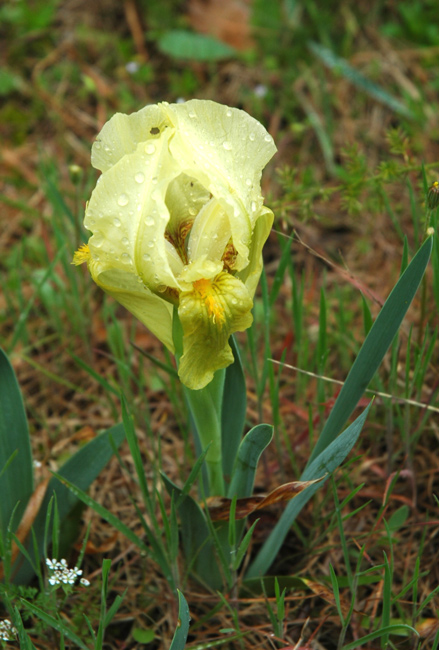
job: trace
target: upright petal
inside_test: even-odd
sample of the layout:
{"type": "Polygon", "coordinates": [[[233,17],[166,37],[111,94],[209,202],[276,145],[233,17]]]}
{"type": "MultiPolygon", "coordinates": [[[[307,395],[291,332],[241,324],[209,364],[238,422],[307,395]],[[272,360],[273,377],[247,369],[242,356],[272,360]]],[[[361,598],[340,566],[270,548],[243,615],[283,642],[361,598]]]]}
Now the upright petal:
{"type": "Polygon", "coordinates": [[[153,291],[162,286],[178,287],[177,282],[170,266],[165,247],[165,230],[170,217],[165,201],[166,192],[169,184],[180,172],[178,164],[170,155],[168,145],[169,134],[164,133],[161,138],[152,143],[138,145],[134,152],[125,155],[107,171],[102,174],[87,206],[84,226],[94,233],[89,242],[90,251],[105,267],[131,271],[140,276],[145,284],[153,291]]]}
{"type": "Polygon", "coordinates": [[[260,191],[260,180],[263,167],[274,154],[276,149],[272,138],[260,123],[243,111],[205,100],[191,100],[182,104],[162,105],[175,129],[175,133],[170,143],[171,152],[180,162],[184,171],[189,175],[198,179],[216,198],[220,199],[229,214],[234,245],[241,259],[236,262],[241,269],[248,261],[248,251],[249,237],[258,216],[263,203],[260,191]]]}
{"type": "Polygon", "coordinates": [[[273,213],[270,209],[263,207],[261,214],[257,220],[254,228],[251,242],[251,246],[249,258],[249,263],[245,269],[237,273],[237,277],[244,283],[251,297],[253,298],[259,281],[263,266],[262,249],[270,233],[272,226],[274,217],[273,213]]]}
{"type": "Polygon", "coordinates": [[[98,135],[92,147],[92,165],[103,172],[108,170],[125,155],[135,151],[139,143],[160,138],[165,128],[169,128],[170,124],[161,105],[148,105],[139,111],[129,115],[117,113],[106,123],[98,135]]]}

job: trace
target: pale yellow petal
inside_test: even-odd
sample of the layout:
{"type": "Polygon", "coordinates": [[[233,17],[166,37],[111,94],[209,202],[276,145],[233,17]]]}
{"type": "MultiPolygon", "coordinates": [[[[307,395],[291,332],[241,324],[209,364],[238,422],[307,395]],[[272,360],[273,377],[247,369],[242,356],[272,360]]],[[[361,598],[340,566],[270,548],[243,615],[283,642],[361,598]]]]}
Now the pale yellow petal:
{"type": "Polygon", "coordinates": [[[195,390],[201,389],[212,380],[214,372],[233,363],[233,354],[228,342],[230,335],[237,331],[244,331],[252,324],[252,300],[244,284],[228,273],[222,272],[212,280],[201,280],[194,284],[192,291],[182,293],[178,312],[183,331],[183,354],[180,360],[179,375],[182,382],[189,388],[195,390]]]}
{"type": "Polygon", "coordinates": [[[184,267],[179,277],[179,281],[183,291],[190,291],[193,283],[203,279],[206,280],[211,280],[220,274],[223,269],[223,261],[213,261],[207,259],[206,255],[204,255],[194,260],[184,267]]]}
{"type": "Polygon", "coordinates": [[[93,279],[103,290],[114,298],[139,320],[173,353],[174,347],[172,337],[172,324],[173,310],[172,305],[148,290],[138,276],[123,270],[113,269],[96,274],[96,266],[92,262],[89,267],[93,279]]]}
{"type": "Polygon", "coordinates": [[[213,261],[221,260],[226,246],[232,236],[229,219],[227,214],[219,202],[215,199],[211,199],[198,214],[193,224],[190,234],[188,245],[188,252],[189,260],[193,260],[198,258],[204,256],[213,261]]]}
{"type": "Polygon", "coordinates": [[[260,193],[260,180],[263,167],[274,154],[276,150],[273,140],[261,124],[243,111],[205,100],[191,100],[185,103],[163,106],[175,129],[175,134],[170,143],[171,152],[178,159],[185,173],[194,177],[211,192],[214,197],[220,200],[229,215],[230,223],[234,245],[238,253],[237,268],[242,268],[248,263],[248,249],[251,232],[258,217],[263,203],[260,193]]]}
{"type": "Polygon", "coordinates": [[[165,128],[169,128],[170,124],[166,117],[166,114],[160,105],[148,105],[139,111],[129,115],[117,113],[106,123],[98,135],[92,147],[92,165],[103,172],[108,170],[125,155],[135,151],[139,143],[160,138],[165,128]]]}
{"type": "Polygon", "coordinates": [[[94,233],[89,242],[89,246],[95,260],[99,260],[105,268],[115,267],[141,276],[144,283],[152,290],[162,286],[177,287],[177,282],[169,261],[165,245],[165,232],[169,218],[169,212],[164,200],[168,185],[179,173],[178,163],[170,156],[168,146],[169,134],[165,133],[153,143],[140,144],[135,151],[126,155],[101,176],[87,207],[84,225],[94,233]]]}
{"type": "Polygon", "coordinates": [[[261,214],[256,222],[252,237],[248,266],[237,274],[238,278],[243,281],[251,297],[253,298],[261,275],[263,266],[262,249],[271,231],[274,217],[273,212],[269,209],[264,207],[261,214]]]}
{"type": "Polygon", "coordinates": [[[168,230],[171,234],[175,234],[181,224],[192,222],[203,207],[211,198],[210,192],[195,179],[185,174],[181,174],[170,183],[167,190],[165,201],[171,216],[168,226],[168,230]]]}

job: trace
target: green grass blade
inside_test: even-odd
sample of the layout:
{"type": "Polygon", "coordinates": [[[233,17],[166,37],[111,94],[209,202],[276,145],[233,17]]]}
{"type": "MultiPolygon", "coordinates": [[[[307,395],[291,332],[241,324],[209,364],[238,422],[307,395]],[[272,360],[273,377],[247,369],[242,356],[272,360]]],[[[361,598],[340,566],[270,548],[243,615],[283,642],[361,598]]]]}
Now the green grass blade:
{"type": "Polygon", "coordinates": [[[67,627],[61,619],[54,618],[54,617],[47,613],[42,609],[22,598],[21,600],[22,605],[36,616],[42,621],[68,638],[79,648],[83,650],[89,650],[89,646],[84,643],[76,634],[67,627]]]}
{"type": "Polygon", "coordinates": [[[29,499],[33,491],[33,469],[31,448],[27,420],[21,393],[14,371],[5,352],[0,349],[0,496],[0,531],[3,537],[5,536],[12,512],[17,504],[15,527],[19,523],[29,499]]]}
{"type": "Polygon", "coordinates": [[[21,336],[31,310],[35,301],[39,295],[40,291],[51,276],[57,263],[61,258],[65,251],[65,246],[59,250],[42,276],[26,306],[20,315],[10,344],[8,350],[12,351],[21,336]]]}
{"type": "MultiPolygon", "coordinates": [[[[246,574],[246,578],[253,578],[262,576],[266,573],[277,554],[293,522],[304,506],[315,492],[325,483],[326,479],[309,487],[289,502],[284,512],[246,574]]],[[[301,476],[301,480],[312,480],[333,472],[344,460],[358,439],[371,405],[371,402],[360,416],[307,467],[301,476]]]]}
{"type": "Polygon", "coordinates": [[[343,645],[343,650],[353,650],[353,649],[369,643],[369,642],[391,634],[403,636],[408,636],[412,634],[419,636],[418,632],[411,626],[403,624],[395,624],[375,631],[363,637],[345,645],[343,645]]]}
{"type": "Polygon", "coordinates": [[[335,404],[321,433],[309,460],[309,464],[335,439],[351,414],[375,374],[396,334],[420,284],[430,257],[432,246],[432,240],[430,236],[424,243],[408,266],[391,292],[368,334],[342,388],[335,404]]]}
{"type": "Polygon", "coordinates": [[[309,42],[308,47],[328,68],[337,70],[343,77],[375,99],[387,106],[397,113],[406,117],[413,117],[412,112],[400,101],[391,95],[379,85],[375,84],[353,67],[343,58],[336,55],[329,49],[315,42],[309,42]]]}
{"type": "MultiPolygon", "coordinates": [[[[59,469],[59,476],[63,479],[74,482],[77,487],[82,490],[87,490],[90,485],[97,477],[113,455],[113,444],[117,447],[121,444],[125,436],[124,428],[121,423],[112,427],[92,440],[82,448],[59,469]]],[[[78,503],[78,498],[64,485],[54,478],[50,482],[43,501],[33,526],[41,555],[43,553],[47,511],[51,499],[55,493],[60,521],[63,521],[78,503]]],[[[18,584],[24,584],[29,582],[33,575],[33,569],[25,562],[18,570],[14,577],[14,582],[18,584]]]]}

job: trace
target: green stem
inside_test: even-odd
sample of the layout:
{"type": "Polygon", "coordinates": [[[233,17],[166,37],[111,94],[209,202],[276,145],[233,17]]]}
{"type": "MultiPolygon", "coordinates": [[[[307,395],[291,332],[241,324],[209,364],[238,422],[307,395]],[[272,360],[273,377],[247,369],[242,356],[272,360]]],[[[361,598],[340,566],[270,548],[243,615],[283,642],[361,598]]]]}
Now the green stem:
{"type": "MultiPolygon", "coordinates": [[[[221,417],[225,375],[225,370],[220,370],[215,373],[212,381],[206,386],[199,390],[192,390],[183,385],[184,393],[203,452],[209,446],[205,461],[207,469],[209,490],[209,496],[224,496],[225,488],[223,472],[222,455],[221,417]]],[[[178,315],[178,309],[174,306],[173,323],[173,339],[177,364],[183,352],[183,334],[178,315]]]]}
{"type": "Polygon", "coordinates": [[[221,496],[225,495],[225,489],[222,462],[221,421],[221,411],[225,374],[224,369],[216,372],[212,381],[204,388],[196,391],[183,387],[185,396],[198,434],[203,452],[210,444],[205,460],[208,474],[209,490],[209,495],[221,496]]]}

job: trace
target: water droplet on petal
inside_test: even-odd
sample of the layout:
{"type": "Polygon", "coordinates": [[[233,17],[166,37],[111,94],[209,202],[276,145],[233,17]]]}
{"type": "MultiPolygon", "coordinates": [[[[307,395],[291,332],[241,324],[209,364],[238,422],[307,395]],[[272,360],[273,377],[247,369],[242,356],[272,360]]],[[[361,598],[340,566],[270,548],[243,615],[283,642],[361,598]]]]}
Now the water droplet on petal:
{"type": "Polygon", "coordinates": [[[143,253],[143,257],[142,255],[144,261],[149,262],[151,261],[151,256],[149,254],[145,253],[144,255],[143,253]]]}
{"type": "Polygon", "coordinates": [[[129,239],[127,237],[123,237],[121,241],[122,241],[122,244],[127,245],[129,244],[129,239]]]}
{"type": "Polygon", "coordinates": [[[190,112],[189,110],[188,116],[191,118],[196,118],[196,114],[195,111],[191,110],[190,112]]]}
{"type": "Polygon", "coordinates": [[[272,137],[268,134],[266,134],[265,139],[264,137],[265,142],[270,142],[272,141],[272,137]]]}
{"type": "Polygon", "coordinates": [[[153,226],[155,225],[155,221],[151,216],[147,216],[145,220],[145,225],[148,226],[153,226]]]}
{"type": "Polygon", "coordinates": [[[129,198],[127,194],[123,193],[119,196],[117,203],[118,201],[118,205],[122,207],[128,204],[129,200],[129,198]]]}
{"type": "Polygon", "coordinates": [[[128,253],[122,253],[121,257],[124,262],[126,263],[131,260],[130,259],[130,258],[128,253]]]}
{"type": "Polygon", "coordinates": [[[232,146],[230,142],[228,141],[224,141],[223,144],[223,148],[227,150],[232,150],[232,146]]]}
{"type": "Polygon", "coordinates": [[[138,172],[135,176],[135,181],[140,184],[144,182],[145,178],[144,174],[142,172],[138,172]]]}
{"type": "Polygon", "coordinates": [[[255,212],[257,208],[256,202],[252,200],[251,207],[252,212],[255,212]]]}
{"type": "Polygon", "coordinates": [[[190,207],[188,211],[191,216],[195,216],[197,215],[197,211],[196,208],[192,207],[190,207]]]}
{"type": "Polygon", "coordinates": [[[232,112],[230,108],[228,110],[227,108],[226,115],[227,117],[231,117],[232,116],[232,112]]]}
{"type": "Polygon", "coordinates": [[[252,183],[251,179],[246,179],[246,181],[245,181],[247,186],[250,187],[252,186],[252,183]]]}
{"type": "Polygon", "coordinates": [[[256,140],[255,139],[255,135],[254,133],[250,133],[249,135],[249,139],[252,141],[256,140]]]}
{"type": "Polygon", "coordinates": [[[117,218],[114,218],[113,223],[116,227],[120,227],[121,226],[121,222],[119,218],[115,217],[117,218]]]}
{"type": "Polygon", "coordinates": [[[156,148],[154,144],[152,143],[147,143],[145,147],[145,152],[150,155],[154,153],[156,150],[156,148]]]}

